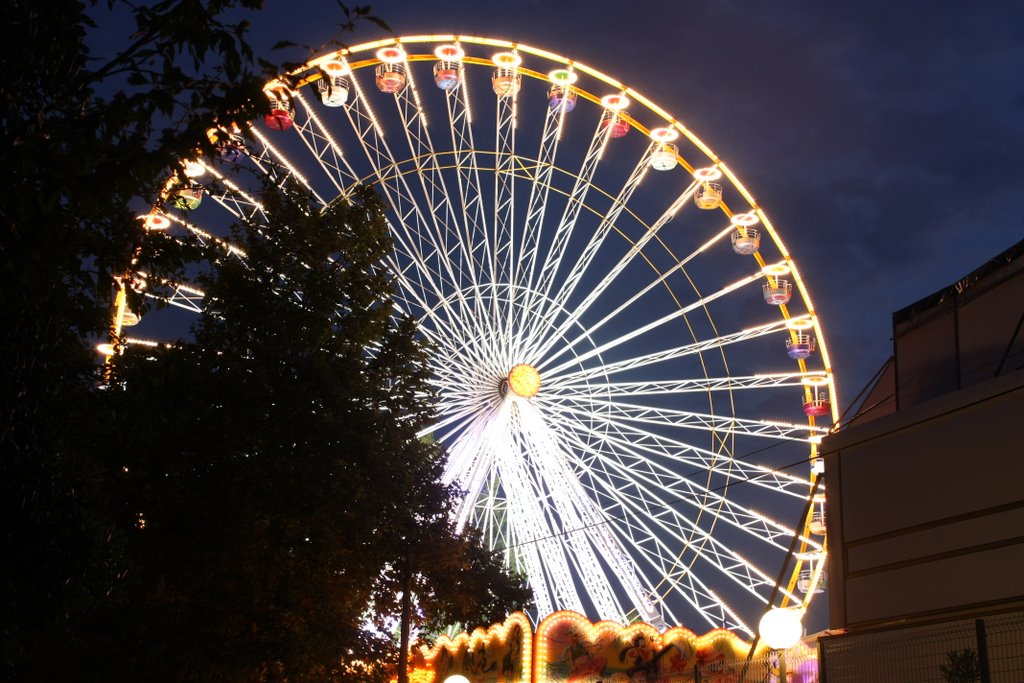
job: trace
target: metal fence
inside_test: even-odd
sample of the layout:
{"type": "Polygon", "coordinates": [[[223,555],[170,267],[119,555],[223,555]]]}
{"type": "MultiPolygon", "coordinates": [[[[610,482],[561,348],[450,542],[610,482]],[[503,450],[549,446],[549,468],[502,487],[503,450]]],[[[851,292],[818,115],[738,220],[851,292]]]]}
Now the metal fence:
{"type": "Polygon", "coordinates": [[[931,624],[825,637],[819,640],[822,683],[855,683],[870,682],[915,683],[1024,683],[1024,611],[931,624]]]}
{"type": "MultiPolygon", "coordinates": [[[[764,651],[752,657],[750,662],[721,660],[713,662],[697,663],[691,670],[645,678],[630,678],[630,682],[642,680],[652,683],[782,683],[819,683],[817,653],[813,648],[794,648],[787,652],[784,660],[782,651],[764,651]]],[[[615,677],[597,679],[601,681],[617,681],[615,677]]]]}

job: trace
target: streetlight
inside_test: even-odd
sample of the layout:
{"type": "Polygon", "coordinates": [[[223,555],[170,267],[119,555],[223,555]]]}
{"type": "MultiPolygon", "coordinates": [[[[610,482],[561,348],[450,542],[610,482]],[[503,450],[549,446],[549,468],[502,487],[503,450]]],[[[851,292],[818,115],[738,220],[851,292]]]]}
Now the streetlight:
{"type": "Polygon", "coordinates": [[[778,653],[779,677],[780,681],[786,681],[786,650],[794,646],[800,639],[802,635],[802,623],[803,609],[777,607],[771,609],[762,616],[758,629],[760,639],[767,645],[778,653]]]}
{"type": "Polygon", "coordinates": [[[773,649],[785,650],[795,645],[802,635],[802,621],[803,611],[798,609],[781,608],[773,608],[764,614],[759,623],[759,631],[760,639],[773,649]]]}

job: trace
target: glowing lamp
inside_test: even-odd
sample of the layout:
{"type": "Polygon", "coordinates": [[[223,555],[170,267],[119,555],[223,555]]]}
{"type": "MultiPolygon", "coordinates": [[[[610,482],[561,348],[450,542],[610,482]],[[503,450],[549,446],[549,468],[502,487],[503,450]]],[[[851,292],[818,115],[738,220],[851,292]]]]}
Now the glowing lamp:
{"type": "Polygon", "coordinates": [[[504,69],[514,69],[522,63],[522,59],[518,54],[511,52],[504,52],[493,55],[492,60],[493,64],[499,68],[504,69]]]}
{"type": "Polygon", "coordinates": [[[146,228],[150,230],[167,230],[170,226],[170,220],[164,215],[157,213],[152,213],[142,217],[146,228]]]}
{"type": "Polygon", "coordinates": [[[550,72],[548,75],[550,82],[556,85],[565,86],[571,85],[577,81],[578,75],[574,72],[568,69],[558,69],[550,72]]]}
{"type": "Polygon", "coordinates": [[[192,160],[188,160],[183,162],[184,173],[187,177],[192,178],[200,177],[205,174],[206,170],[204,166],[200,162],[192,160]]]}
{"type": "Polygon", "coordinates": [[[783,262],[767,265],[762,268],[762,274],[769,277],[779,277],[787,275],[791,272],[790,266],[783,262]]]}
{"type": "Polygon", "coordinates": [[[670,143],[678,139],[679,132],[673,128],[659,127],[659,128],[650,129],[649,136],[653,141],[661,143],[670,143]]]}
{"type": "Polygon", "coordinates": [[[446,678],[444,683],[470,683],[469,679],[459,674],[455,674],[446,678]]]}
{"type": "Polygon", "coordinates": [[[800,640],[802,633],[802,611],[796,609],[779,607],[770,609],[760,620],[758,628],[760,639],[771,648],[779,650],[787,649],[793,646],[800,640]]]}
{"type": "Polygon", "coordinates": [[[440,60],[445,61],[460,61],[464,58],[465,54],[464,50],[456,44],[439,45],[434,51],[435,56],[440,60]]]}
{"type": "Polygon", "coordinates": [[[107,343],[101,343],[96,345],[96,349],[101,355],[106,356],[113,356],[115,353],[115,348],[113,344],[107,343]]]}
{"type": "Polygon", "coordinates": [[[518,396],[524,398],[531,398],[537,394],[541,385],[541,380],[540,375],[536,368],[528,364],[518,364],[510,370],[507,380],[509,389],[518,396]]]}
{"type": "Polygon", "coordinates": [[[612,94],[602,97],[601,102],[602,105],[605,109],[613,111],[620,111],[625,109],[629,104],[629,99],[623,95],[619,94],[612,94]]]}
{"type": "Polygon", "coordinates": [[[396,64],[405,60],[406,56],[404,49],[398,46],[388,47],[382,48],[376,52],[376,56],[382,62],[390,64],[396,64]]]}
{"type": "Polygon", "coordinates": [[[721,178],[722,174],[721,170],[716,167],[697,168],[693,173],[693,177],[700,182],[708,182],[717,180],[721,178]]]}
{"type": "Polygon", "coordinates": [[[760,220],[756,213],[752,212],[745,213],[740,213],[734,214],[731,218],[731,225],[747,227],[757,224],[760,220]]]}
{"type": "Polygon", "coordinates": [[[791,330],[798,330],[796,331],[811,329],[814,325],[814,319],[807,317],[802,318],[796,318],[787,320],[786,327],[791,330]]]}

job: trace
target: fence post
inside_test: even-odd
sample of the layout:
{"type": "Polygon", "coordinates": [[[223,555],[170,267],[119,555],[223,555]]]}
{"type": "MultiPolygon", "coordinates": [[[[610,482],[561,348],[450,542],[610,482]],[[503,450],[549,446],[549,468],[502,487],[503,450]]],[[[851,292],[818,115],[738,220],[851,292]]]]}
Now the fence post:
{"type": "Polygon", "coordinates": [[[984,619],[979,618],[975,620],[975,625],[977,645],[981,683],[991,683],[987,645],[987,637],[984,619]]]}
{"type": "Polygon", "coordinates": [[[694,671],[694,683],[701,683],[701,667],[699,662],[695,664],[694,671]]]}

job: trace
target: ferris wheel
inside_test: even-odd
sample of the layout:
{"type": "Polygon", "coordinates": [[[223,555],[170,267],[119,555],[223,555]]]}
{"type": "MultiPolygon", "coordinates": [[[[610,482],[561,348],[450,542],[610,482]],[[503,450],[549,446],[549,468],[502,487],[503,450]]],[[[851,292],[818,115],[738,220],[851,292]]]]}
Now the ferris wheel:
{"type": "MultiPolygon", "coordinates": [[[[460,526],[478,527],[492,548],[529,579],[540,616],[566,608],[600,619],[732,628],[752,635],[758,615],[774,604],[807,606],[824,585],[825,519],[816,444],[838,418],[834,381],[819,320],[792,257],[766,215],[729,167],[676,118],[625,84],[582,63],[522,44],[478,37],[435,35],[372,42],[328,54],[267,85],[266,119],[212,132],[220,158],[189,161],[194,180],[171,189],[171,207],[145,218],[150,227],[212,236],[225,220],[260,220],[256,189],[264,177],[300,181],[322,205],[344,200],[360,184],[371,184],[387,200],[395,248],[388,264],[395,276],[397,313],[412,316],[435,350],[431,361],[437,397],[436,422],[426,434],[448,448],[445,478],[465,493],[455,515],[460,526]]],[[[178,308],[201,311],[202,291],[184,282],[147,292],[178,308]]],[[[115,333],[138,321],[120,305],[115,333]]],[[[125,334],[121,343],[149,343],[125,334]]]]}

